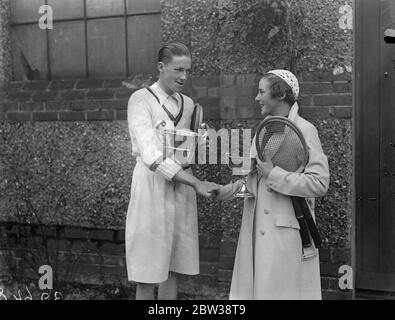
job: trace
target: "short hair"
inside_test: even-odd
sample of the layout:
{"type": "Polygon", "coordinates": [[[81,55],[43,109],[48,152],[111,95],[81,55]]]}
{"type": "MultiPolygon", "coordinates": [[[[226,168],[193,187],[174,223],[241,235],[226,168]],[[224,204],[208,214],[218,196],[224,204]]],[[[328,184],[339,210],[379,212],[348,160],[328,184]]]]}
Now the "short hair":
{"type": "Polygon", "coordinates": [[[268,73],[267,73],[262,76],[262,79],[267,79],[269,83],[270,91],[272,99],[273,98],[280,98],[284,96],[284,102],[285,102],[292,106],[296,101],[294,94],[291,87],[281,78],[274,74],[268,73]]]}
{"type": "Polygon", "coordinates": [[[158,54],[158,62],[168,63],[172,58],[174,56],[186,56],[191,57],[191,54],[187,46],[180,42],[171,42],[161,47],[158,54]]]}

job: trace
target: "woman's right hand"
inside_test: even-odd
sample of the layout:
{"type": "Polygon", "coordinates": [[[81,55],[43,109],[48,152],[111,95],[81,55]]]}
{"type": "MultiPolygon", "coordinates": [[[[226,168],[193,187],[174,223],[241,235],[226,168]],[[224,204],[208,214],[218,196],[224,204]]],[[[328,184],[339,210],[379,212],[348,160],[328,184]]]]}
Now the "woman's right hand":
{"type": "Polygon", "coordinates": [[[219,185],[213,182],[203,181],[199,181],[197,178],[195,184],[194,188],[196,192],[196,193],[210,199],[215,199],[219,189],[221,188],[221,185],[219,185]]]}
{"type": "Polygon", "coordinates": [[[219,186],[219,188],[216,192],[216,200],[227,200],[231,198],[237,191],[239,191],[242,185],[242,180],[235,181],[237,182],[226,184],[228,185],[219,186]]]}

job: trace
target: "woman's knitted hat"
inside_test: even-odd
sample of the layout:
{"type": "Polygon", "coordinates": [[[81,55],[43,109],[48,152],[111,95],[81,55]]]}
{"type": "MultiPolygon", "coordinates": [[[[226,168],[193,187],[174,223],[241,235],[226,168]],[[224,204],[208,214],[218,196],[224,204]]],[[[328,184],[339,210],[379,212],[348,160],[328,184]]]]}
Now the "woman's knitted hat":
{"type": "Polygon", "coordinates": [[[280,69],[275,69],[277,70],[272,70],[266,73],[268,73],[273,74],[279,77],[285,81],[290,87],[291,88],[295,98],[295,100],[298,98],[299,94],[299,84],[297,79],[295,75],[291,72],[286,70],[280,69]]]}

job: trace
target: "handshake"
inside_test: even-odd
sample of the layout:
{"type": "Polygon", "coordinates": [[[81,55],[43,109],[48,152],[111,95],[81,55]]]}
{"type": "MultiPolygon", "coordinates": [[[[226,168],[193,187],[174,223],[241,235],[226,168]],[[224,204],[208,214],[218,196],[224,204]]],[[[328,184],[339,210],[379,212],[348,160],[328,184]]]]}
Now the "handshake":
{"type": "Polygon", "coordinates": [[[210,199],[217,200],[226,200],[228,199],[241,188],[242,184],[242,180],[239,180],[233,183],[226,185],[220,185],[213,182],[203,181],[197,180],[194,186],[196,193],[210,199]]]}

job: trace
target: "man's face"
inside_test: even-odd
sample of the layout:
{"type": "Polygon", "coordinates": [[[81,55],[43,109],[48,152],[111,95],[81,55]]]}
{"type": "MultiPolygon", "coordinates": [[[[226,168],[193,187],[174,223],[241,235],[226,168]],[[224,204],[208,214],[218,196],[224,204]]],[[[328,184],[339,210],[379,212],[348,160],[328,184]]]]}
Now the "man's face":
{"type": "Polygon", "coordinates": [[[188,73],[191,68],[191,58],[188,56],[173,56],[171,60],[166,64],[159,61],[160,81],[164,88],[167,93],[170,94],[181,91],[187,79],[188,73]]]}
{"type": "Polygon", "coordinates": [[[268,80],[264,78],[262,78],[259,83],[258,94],[255,99],[259,104],[261,108],[261,112],[262,116],[272,115],[272,116],[276,115],[277,109],[277,107],[279,103],[279,99],[277,98],[272,98],[271,96],[271,92],[270,85],[268,80]]]}

